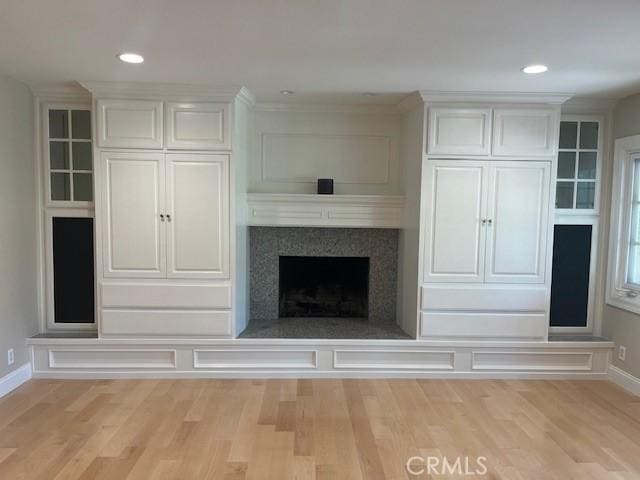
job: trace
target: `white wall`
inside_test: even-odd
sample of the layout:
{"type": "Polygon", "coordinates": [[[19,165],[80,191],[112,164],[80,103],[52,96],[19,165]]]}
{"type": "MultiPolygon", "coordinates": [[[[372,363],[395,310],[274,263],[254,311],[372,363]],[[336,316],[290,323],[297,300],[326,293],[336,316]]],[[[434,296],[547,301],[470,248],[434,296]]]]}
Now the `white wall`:
{"type": "MultiPolygon", "coordinates": [[[[633,375],[640,378],[640,316],[605,304],[603,312],[603,335],[613,340],[617,346],[612,359],[613,364],[633,375]],[[617,357],[617,348],[620,344],[627,346],[626,359],[623,363],[617,357]]],[[[614,139],[640,134],[640,94],[623,99],[619,102],[614,111],[613,130],[614,139]]]]}
{"type": "Polygon", "coordinates": [[[34,138],[33,97],[25,85],[0,75],[0,377],[29,361],[24,339],[37,332],[36,252],[34,158],[33,146],[34,138]],[[7,366],[7,351],[10,347],[15,349],[15,365],[7,366]]]}
{"type": "Polygon", "coordinates": [[[355,107],[292,105],[257,105],[254,111],[254,125],[251,143],[251,191],[266,193],[316,193],[317,178],[334,178],[335,194],[398,194],[402,192],[399,159],[399,144],[401,132],[401,117],[397,112],[365,106],[355,107]]]}

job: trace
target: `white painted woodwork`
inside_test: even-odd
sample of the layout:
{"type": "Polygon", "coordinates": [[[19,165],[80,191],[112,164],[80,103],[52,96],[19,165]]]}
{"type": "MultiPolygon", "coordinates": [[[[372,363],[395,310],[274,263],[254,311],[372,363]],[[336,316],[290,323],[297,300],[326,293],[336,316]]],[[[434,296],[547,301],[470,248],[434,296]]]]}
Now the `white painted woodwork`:
{"type": "Polygon", "coordinates": [[[491,109],[486,108],[429,107],[428,138],[427,154],[432,155],[463,155],[484,156],[489,155],[490,149],[491,115],[491,109]]]}
{"type": "Polygon", "coordinates": [[[425,253],[424,282],[484,282],[484,264],[485,230],[483,224],[486,189],[486,166],[485,162],[449,160],[426,161],[423,173],[425,179],[423,193],[426,199],[424,203],[425,253]]]}
{"type": "Polygon", "coordinates": [[[396,196],[356,195],[320,195],[288,194],[249,194],[247,198],[249,207],[249,225],[262,226],[282,226],[376,228],[401,228],[402,224],[404,204],[404,197],[396,196]]]}
{"type": "Polygon", "coordinates": [[[166,102],[166,148],[171,149],[204,150],[227,149],[231,148],[230,129],[230,103],[205,102],[166,102]]]}
{"type": "Polygon", "coordinates": [[[164,277],[166,273],[166,258],[165,223],[161,222],[160,215],[164,210],[165,167],[163,155],[150,153],[125,153],[103,152],[101,158],[103,209],[102,215],[103,247],[103,273],[105,277],[164,277]]]}
{"type": "Polygon", "coordinates": [[[231,308],[231,297],[232,292],[231,285],[219,284],[188,284],[147,283],[143,284],[127,282],[128,283],[102,283],[100,287],[102,308],[159,308],[222,309],[231,308]]]}
{"type": "Polygon", "coordinates": [[[533,339],[544,340],[548,327],[545,313],[494,312],[422,311],[421,316],[421,334],[422,338],[443,339],[501,338],[518,339],[533,339]]]}
{"type": "Polygon", "coordinates": [[[276,349],[250,349],[238,348],[236,349],[198,349],[193,352],[194,369],[221,369],[258,370],[273,369],[277,370],[286,369],[317,369],[317,351],[312,349],[302,350],[276,349]]]}
{"type": "Polygon", "coordinates": [[[308,183],[315,184],[318,178],[333,178],[336,184],[345,183],[384,184],[388,182],[390,154],[390,138],[383,136],[361,135],[285,134],[264,133],[262,137],[262,180],[266,182],[289,183],[308,183]]]}
{"type": "Polygon", "coordinates": [[[152,100],[128,100],[100,99],[97,102],[97,128],[98,136],[97,143],[98,147],[117,148],[139,148],[158,149],[163,147],[163,102],[152,100]]]}
{"type": "Polygon", "coordinates": [[[549,215],[550,163],[546,162],[492,162],[489,171],[489,203],[486,216],[492,221],[486,227],[487,236],[485,282],[520,283],[545,283],[545,275],[547,232],[549,215]]]}
{"type": "Polygon", "coordinates": [[[407,350],[387,350],[379,349],[363,350],[335,349],[334,354],[334,369],[383,370],[387,369],[396,370],[453,370],[455,366],[454,362],[455,352],[449,351],[407,350]]]}
{"type": "Polygon", "coordinates": [[[547,290],[546,286],[530,285],[478,284],[428,284],[421,285],[421,309],[433,311],[511,311],[545,313],[547,304],[547,290]]]}
{"type": "Polygon", "coordinates": [[[593,352],[536,352],[519,350],[521,351],[496,351],[472,352],[472,370],[509,371],[593,371],[593,352]]]}
{"type": "Polygon", "coordinates": [[[103,309],[101,313],[101,330],[104,335],[115,336],[167,336],[171,337],[192,336],[231,336],[231,322],[232,318],[231,311],[193,310],[149,310],[103,309]]]}
{"type": "Polygon", "coordinates": [[[32,352],[34,376],[48,378],[123,378],[148,376],[152,367],[154,377],[177,378],[236,378],[371,377],[476,378],[522,378],[533,377],[564,378],[579,377],[587,379],[607,378],[608,358],[613,347],[612,341],[588,342],[570,341],[538,342],[504,339],[497,341],[457,339],[447,344],[441,340],[356,340],[270,339],[144,338],[63,339],[35,338],[27,340],[32,352]]]}
{"type": "Polygon", "coordinates": [[[229,155],[170,154],[166,157],[167,173],[166,204],[167,223],[167,257],[168,265],[167,276],[178,278],[229,278],[229,155]]]}
{"type": "Polygon", "coordinates": [[[175,369],[177,362],[175,349],[95,349],[53,349],[49,350],[49,369],[110,369],[119,368],[142,369],[175,369]]]}
{"type": "Polygon", "coordinates": [[[557,153],[557,143],[559,124],[559,111],[555,108],[494,108],[492,151],[493,156],[552,157],[557,153]]]}

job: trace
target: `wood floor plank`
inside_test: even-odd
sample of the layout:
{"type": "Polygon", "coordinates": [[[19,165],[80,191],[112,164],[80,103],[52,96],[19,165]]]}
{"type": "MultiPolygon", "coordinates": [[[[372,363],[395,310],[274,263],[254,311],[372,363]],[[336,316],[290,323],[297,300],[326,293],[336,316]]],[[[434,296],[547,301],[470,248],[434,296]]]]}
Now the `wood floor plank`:
{"type": "Polygon", "coordinates": [[[449,470],[435,474],[410,475],[405,466],[410,457],[419,457],[411,465],[427,467],[427,461],[461,461],[478,468],[477,458],[486,457],[487,473],[473,478],[566,480],[571,479],[640,479],[640,399],[605,381],[367,379],[363,380],[168,380],[147,379],[141,380],[32,380],[0,400],[0,479],[93,479],[223,479],[227,480],[352,479],[462,478],[449,470]]]}

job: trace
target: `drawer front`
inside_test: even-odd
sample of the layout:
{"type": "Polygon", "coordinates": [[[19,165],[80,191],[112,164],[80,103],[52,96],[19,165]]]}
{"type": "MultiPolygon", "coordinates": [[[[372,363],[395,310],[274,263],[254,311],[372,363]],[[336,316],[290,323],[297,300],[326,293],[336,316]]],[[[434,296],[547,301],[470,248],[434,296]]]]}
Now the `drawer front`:
{"type": "Polygon", "coordinates": [[[154,149],[163,147],[163,102],[159,101],[114,100],[106,99],[97,101],[98,147],[135,148],[150,148],[154,149]]]}
{"type": "Polygon", "coordinates": [[[174,149],[200,149],[204,150],[221,149],[227,149],[231,148],[230,129],[230,105],[226,103],[200,102],[193,103],[175,102],[168,102],[166,120],[167,148],[174,149]]]}
{"type": "Polygon", "coordinates": [[[211,309],[231,309],[231,285],[173,285],[151,284],[131,284],[119,283],[117,284],[101,284],[101,291],[102,308],[188,308],[211,309]]]}
{"type": "Polygon", "coordinates": [[[428,155],[489,155],[490,145],[490,134],[491,110],[487,108],[429,108],[428,142],[428,155]]]}
{"type": "Polygon", "coordinates": [[[438,339],[442,338],[455,339],[494,338],[529,339],[544,340],[548,328],[545,314],[539,313],[494,313],[448,312],[421,312],[421,338],[429,338],[438,339]]]}
{"type": "Polygon", "coordinates": [[[506,312],[510,311],[542,313],[546,311],[546,287],[506,287],[498,286],[494,287],[485,285],[477,287],[467,285],[459,286],[449,285],[445,286],[423,285],[421,289],[421,310],[436,311],[479,311],[506,312]]]}
{"type": "Polygon", "coordinates": [[[494,109],[494,127],[492,149],[492,155],[497,156],[536,157],[553,157],[557,150],[559,119],[558,111],[553,109],[494,109]]]}
{"type": "Polygon", "coordinates": [[[104,335],[117,336],[146,336],[150,337],[165,336],[222,336],[226,337],[231,335],[231,311],[179,311],[173,310],[169,311],[151,310],[116,310],[102,309],[101,330],[104,335]]]}

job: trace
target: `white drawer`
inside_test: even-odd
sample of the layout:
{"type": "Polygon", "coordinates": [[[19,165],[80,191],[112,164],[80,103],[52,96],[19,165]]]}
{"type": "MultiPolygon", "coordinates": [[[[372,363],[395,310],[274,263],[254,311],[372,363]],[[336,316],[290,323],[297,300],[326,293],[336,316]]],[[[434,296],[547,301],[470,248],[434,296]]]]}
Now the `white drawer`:
{"type": "Polygon", "coordinates": [[[158,336],[231,336],[231,311],[201,311],[151,310],[110,310],[104,309],[102,313],[101,322],[101,330],[104,335],[117,336],[147,336],[151,337],[158,336]]]}
{"type": "Polygon", "coordinates": [[[491,338],[531,339],[544,340],[548,326],[545,314],[525,313],[486,313],[442,312],[421,312],[421,338],[454,338],[458,339],[491,338]]]}
{"type": "Polygon", "coordinates": [[[434,311],[481,311],[504,312],[512,311],[541,313],[546,311],[546,287],[524,286],[461,285],[425,285],[421,286],[421,310],[434,311]]]}
{"type": "Polygon", "coordinates": [[[226,309],[231,308],[231,285],[174,285],[152,284],[109,283],[101,285],[101,300],[103,308],[182,308],[215,309],[226,309]]]}

